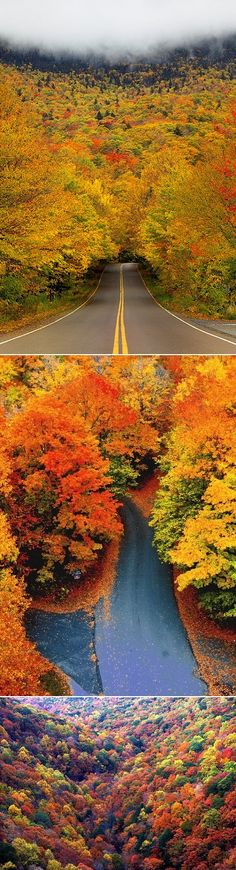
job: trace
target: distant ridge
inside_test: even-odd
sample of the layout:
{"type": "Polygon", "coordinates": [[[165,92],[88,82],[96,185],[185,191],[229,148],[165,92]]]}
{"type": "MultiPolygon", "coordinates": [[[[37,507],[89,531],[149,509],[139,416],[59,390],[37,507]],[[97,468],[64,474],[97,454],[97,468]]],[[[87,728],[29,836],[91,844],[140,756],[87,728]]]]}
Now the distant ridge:
{"type": "Polygon", "coordinates": [[[42,52],[38,49],[28,47],[22,48],[17,48],[8,42],[0,40],[0,62],[20,67],[30,64],[35,70],[61,72],[79,71],[90,68],[99,69],[103,68],[106,72],[115,67],[122,71],[138,70],[142,68],[176,64],[190,60],[196,65],[200,64],[203,67],[214,66],[220,69],[235,61],[236,55],[236,34],[227,37],[207,39],[194,43],[186,43],[174,48],[166,46],[159,46],[148,55],[140,56],[136,54],[109,57],[105,54],[88,53],[83,55],[79,54],[52,52],[42,52]]]}

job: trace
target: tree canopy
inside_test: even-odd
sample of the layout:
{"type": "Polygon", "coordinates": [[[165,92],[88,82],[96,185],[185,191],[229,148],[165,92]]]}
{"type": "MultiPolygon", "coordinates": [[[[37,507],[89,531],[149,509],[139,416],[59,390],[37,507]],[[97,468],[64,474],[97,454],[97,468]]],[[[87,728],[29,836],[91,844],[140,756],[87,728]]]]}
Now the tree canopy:
{"type": "Polygon", "coordinates": [[[161,64],[131,71],[83,69],[66,73],[39,71],[29,66],[19,68],[5,64],[0,65],[2,117],[0,129],[0,161],[2,196],[0,253],[2,316],[18,317],[24,304],[42,296],[45,290],[53,287],[55,293],[75,285],[87,269],[101,261],[111,260],[125,252],[131,257],[142,258],[153,270],[155,291],[175,305],[196,312],[235,316],[235,186],[234,177],[235,87],[231,61],[220,69],[181,59],[166,70],[161,64]]]}

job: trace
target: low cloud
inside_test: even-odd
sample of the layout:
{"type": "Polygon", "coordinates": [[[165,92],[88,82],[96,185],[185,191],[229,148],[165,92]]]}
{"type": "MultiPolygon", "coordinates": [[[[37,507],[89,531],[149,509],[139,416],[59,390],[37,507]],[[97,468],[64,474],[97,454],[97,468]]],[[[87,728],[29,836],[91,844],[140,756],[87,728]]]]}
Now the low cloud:
{"type": "Polygon", "coordinates": [[[220,38],[236,31],[236,5],[234,0],[198,0],[194,3],[190,0],[1,0],[0,19],[0,39],[8,41],[19,47],[37,47],[44,51],[83,53],[88,51],[103,52],[108,55],[130,53],[145,53],[159,46],[175,46],[185,43],[193,43],[203,38],[215,37],[220,38]]]}

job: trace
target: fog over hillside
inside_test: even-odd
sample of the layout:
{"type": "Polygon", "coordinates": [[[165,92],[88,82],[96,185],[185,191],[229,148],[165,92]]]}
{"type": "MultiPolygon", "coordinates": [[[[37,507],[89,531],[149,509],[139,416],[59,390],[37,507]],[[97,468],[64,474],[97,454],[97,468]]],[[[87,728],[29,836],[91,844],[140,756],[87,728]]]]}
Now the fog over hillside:
{"type": "Polygon", "coordinates": [[[85,3],[80,0],[2,0],[0,12],[0,39],[20,48],[34,47],[43,52],[53,52],[79,54],[90,52],[98,53],[110,58],[137,54],[142,56],[159,48],[166,49],[185,44],[193,44],[199,40],[216,38],[220,40],[236,32],[236,4],[231,0],[207,0],[199,0],[195,5],[186,0],[120,0],[119,4],[114,0],[89,0],[85,3]]]}

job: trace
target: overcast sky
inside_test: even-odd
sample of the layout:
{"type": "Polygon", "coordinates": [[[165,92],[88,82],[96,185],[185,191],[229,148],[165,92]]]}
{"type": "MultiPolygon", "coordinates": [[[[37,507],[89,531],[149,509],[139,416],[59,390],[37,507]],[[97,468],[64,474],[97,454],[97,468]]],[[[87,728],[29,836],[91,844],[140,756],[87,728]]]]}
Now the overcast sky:
{"type": "Polygon", "coordinates": [[[65,50],[78,51],[90,49],[97,51],[105,49],[109,53],[115,51],[136,51],[144,53],[153,46],[165,43],[177,45],[184,41],[193,41],[205,36],[222,36],[236,31],[236,0],[0,0],[0,37],[20,45],[32,45],[48,50],[65,50]]]}

